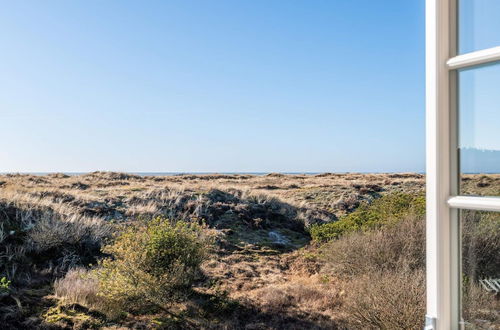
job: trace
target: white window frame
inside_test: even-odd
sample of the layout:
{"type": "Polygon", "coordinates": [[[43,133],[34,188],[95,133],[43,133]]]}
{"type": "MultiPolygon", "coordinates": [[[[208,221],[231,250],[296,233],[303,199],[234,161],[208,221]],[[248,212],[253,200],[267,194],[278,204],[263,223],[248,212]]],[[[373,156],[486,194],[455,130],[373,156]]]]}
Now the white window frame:
{"type": "Polygon", "coordinates": [[[460,240],[459,209],[500,211],[500,197],[459,196],[459,167],[457,147],[458,142],[457,123],[457,69],[465,68],[489,63],[500,60],[500,47],[477,51],[457,56],[458,13],[457,6],[458,0],[426,0],[426,188],[427,217],[426,222],[426,249],[427,305],[425,329],[434,329],[438,330],[462,328],[460,300],[461,291],[460,240]]]}

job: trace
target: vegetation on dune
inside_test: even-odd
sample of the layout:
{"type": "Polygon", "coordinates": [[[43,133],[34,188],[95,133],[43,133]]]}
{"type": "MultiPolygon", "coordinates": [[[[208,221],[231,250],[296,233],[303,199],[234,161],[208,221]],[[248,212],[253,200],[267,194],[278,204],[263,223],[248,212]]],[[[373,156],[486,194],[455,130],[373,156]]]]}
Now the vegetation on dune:
{"type": "MultiPolygon", "coordinates": [[[[265,176],[237,175],[184,175],[169,177],[143,177],[120,173],[97,172],[82,176],[50,175],[46,176],[6,175],[1,177],[0,204],[0,323],[15,328],[102,328],[107,327],[193,329],[357,329],[421,329],[424,306],[425,229],[424,225],[425,203],[423,193],[423,176],[418,174],[324,174],[313,176],[272,174],[265,176]]],[[[464,270],[464,300],[468,320],[482,319],[486,325],[497,321],[498,300],[478,285],[480,279],[493,275],[500,266],[499,220],[489,213],[463,212],[464,270]]],[[[468,185],[475,188],[474,179],[469,179],[468,185]]]]}
{"type": "Polygon", "coordinates": [[[425,198],[423,194],[393,193],[377,199],[370,204],[365,202],[360,205],[356,210],[349,214],[344,216],[337,221],[321,224],[313,225],[310,229],[311,236],[315,241],[324,242],[341,237],[346,234],[358,231],[374,229],[382,226],[397,223],[411,214],[421,218],[425,213],[425,198]]]}
{"type": "Polygon", "coordinates": [[[110,227],[100,219],[94,218],[87,218],[76,215],[67,215],[58,213],[49,207],[42,205],[28,205],[15,202],[0,201],[0,279],[2,277],[0,299],[0,322],[9,325],[14,328],[21,328],[34,325],[30,322],[23,324],[23,316],[37,311],[44,302],[41,297],[49,294],[52,290],[51,284],[54,277],[64,275],[70,268],[96,261],[100,254],[100,242],[110,234],[110,227]]]}
{"type": "Polygon", "coordinates": [[[364,232],[357,232],[345,235],[337,240],[333,240],[321,246],[320,251],[321,258],[325,261],[325,271],[331,271],[339,276],[350,278],[364,274],[368,274],[380,271],[394,272],[400,270],[406,270],[411,271],[425,268],[425,223],[422,217],[416,217],[412,215],[403,218],[395,225],[364,232]]]}
{"type": "MultiPolygon", "coordinates": [[[[425,225],[422,216],[417,216],[403,212],[396,212],[401,215],[397,222],[391,222],[391,226],[378,226],[370,230],[345,232],[342,236],[321,245],[319,254],[324,263],[321,272],[339,280],[338,284],[345,292],[340,308],[345,316],[344,321],[347,328],[352,329],[420,329],[422,317],[425,313],[425,225]]],[[[391,196],[389,201],[383,201],[383,204],[393,205],[394,199],[402,200],[406,198],[391,196]]],[[[374,204],[372,211],[369,206],[363,211],[377,213],[380,206],[374,204]]]]}
{"type": "Polygon", "coordinates": [[[94,273],[98,282],[98,296],[103,298],[108,308],[121,311],[147,310],[154,307],[163,309],[167,309],[171,304],[185,298],[194,280],[200,276],[200,266],[206,257],[209,246],[209,238],[199,225],[182,221],[175,222],[159,217],[144,224],[132,226],[119,235],[113,243],[104,247],[103,251],[113,257],[102,259],[94,273]]]}

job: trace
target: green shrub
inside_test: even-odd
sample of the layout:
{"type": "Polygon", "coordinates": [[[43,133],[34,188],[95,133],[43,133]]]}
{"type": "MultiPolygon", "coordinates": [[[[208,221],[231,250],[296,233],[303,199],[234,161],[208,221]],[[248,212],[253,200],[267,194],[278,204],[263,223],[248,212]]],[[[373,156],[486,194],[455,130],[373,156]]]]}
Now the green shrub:
{"type": "Polygon", "coordinates": [[[338,238],[346,233],[377,228],[389,224],[398,222],[409,215],[423,216],[425,213],[425,198],[423,194],[417,194],[395,193],[378,198],[370,204],[366,203],[361,204],[355,211],[341,218],[337,221],[319,225],[312,226],[310,230],[311,237],[316,241],[323,242],[338,238]]]}
{"type": "Polygon", "coordinates": [[[0,293],[9,291],[10,286],[11,282],[6,277],[2,277],[1,279],[0,277],[0,293]]]}
{"type": "Polygon", "coordinates": [[[199,267],[206,255],[208,244],[208,239],[200,225],[180,221],[175,223],[163,218],[157,218],[151,221],[141,225],[132,226],[119,235],[113,243],[104,247],[103,252],[112,255],[112,258],[106,258],[100,262],[95,274],[99,282],[98,296],[102,297],[106,303],[108,311],[133,311],[154,308],[166,309],[171,303],[184,299],[199,272],[199,267]]]}

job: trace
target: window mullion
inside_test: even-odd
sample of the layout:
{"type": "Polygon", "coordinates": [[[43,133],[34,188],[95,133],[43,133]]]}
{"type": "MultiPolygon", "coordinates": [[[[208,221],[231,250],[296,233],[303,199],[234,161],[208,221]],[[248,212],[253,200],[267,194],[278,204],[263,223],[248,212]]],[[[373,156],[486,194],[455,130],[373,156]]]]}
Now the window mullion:
{"type": "Polygon", "coordinates": [[[469,196],[455,196],[450,198],[449,198],[447,202],[450,207],[460,209],[478,210],[489,211],[495,211],[500,212],[500,197],[491,197],[469,196]]]}
{"type": "Polygon", "coordinates": [[[450,70],[454,70],[463,68],[485,64],[493,62],[500,60],[500,46],[496,47],[478,51],[456,56],[451,58],[446,62],[447,66],[450,70]]]}

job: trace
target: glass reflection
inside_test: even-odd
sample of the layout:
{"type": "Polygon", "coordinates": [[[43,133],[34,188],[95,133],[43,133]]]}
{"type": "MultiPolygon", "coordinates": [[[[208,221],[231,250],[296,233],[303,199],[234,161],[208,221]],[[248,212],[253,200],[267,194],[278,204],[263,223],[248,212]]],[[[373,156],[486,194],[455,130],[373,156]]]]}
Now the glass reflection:
{"type": "Polygon", "coordinates": [[[461,194],[472,195],[485,195],[496,196],[500,195],[500,72],[500,65],[496,63],[488,66],[478,67],[459,71],[459,148],[461,176],[461,194]]]}
{"type": "Polygon", "coordinates": [[[497,329],[500,325],[500,213],[476,211],[461,211],[462,237],[462,317],[465,322],[465,329],[497,329]]]}
{"type": "Polygon", "coordinates": [[[484,49],[493,47],[500,46],[500,0],[459,0],[459,53],[461,54],[484,49]]]}

